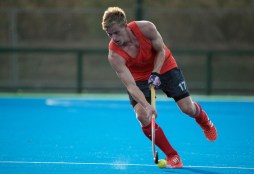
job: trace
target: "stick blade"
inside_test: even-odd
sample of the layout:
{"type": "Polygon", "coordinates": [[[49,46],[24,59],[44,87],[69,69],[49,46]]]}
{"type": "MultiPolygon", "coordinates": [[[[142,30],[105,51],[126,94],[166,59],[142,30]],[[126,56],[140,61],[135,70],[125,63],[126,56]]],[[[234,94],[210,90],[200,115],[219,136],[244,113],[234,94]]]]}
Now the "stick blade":
{"type": "Polygon", "coordinates": [[[155,164],[158,164],[158,152],[156,151],[155,150],[154,159],[155,164]]]}

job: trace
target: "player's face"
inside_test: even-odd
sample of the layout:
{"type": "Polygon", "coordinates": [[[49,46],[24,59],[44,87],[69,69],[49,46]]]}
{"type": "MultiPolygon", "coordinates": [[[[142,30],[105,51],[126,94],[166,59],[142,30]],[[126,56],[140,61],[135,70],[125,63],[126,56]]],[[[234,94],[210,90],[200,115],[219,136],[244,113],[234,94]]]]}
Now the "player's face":
{"type": "Polygon", "coordinates": [[[121,26],[117,24],[114,24],[114,25],[106,30],[106,32],[108,35],[113,41],[114,42],[118,45],[120,46],[124,44],[127,33],[126,32],[126,28],[125,26],[121,26]]]}

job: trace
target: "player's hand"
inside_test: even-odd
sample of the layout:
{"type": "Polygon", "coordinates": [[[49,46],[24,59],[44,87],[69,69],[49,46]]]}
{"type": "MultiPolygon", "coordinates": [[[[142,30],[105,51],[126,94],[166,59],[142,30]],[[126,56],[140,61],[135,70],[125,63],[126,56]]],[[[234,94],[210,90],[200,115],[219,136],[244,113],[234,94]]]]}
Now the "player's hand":
{"type": "Polygon", "coordinates": [[[146,108],[147,116],[148,114],[150,121],[152,117],[152,115],[155,115],[156,119],[157,117],[157,113],[154,107],[150,105],[147,107],[146,108]]]}
{"type": "Polygon", "coordinates": [[[149,78],[148,82],[149,86],[154,85],[155,89],[158,89],[161,84],[160,77],[159,78],[160,75],[158,73],[154,72],[152,72],[149,78]]]}

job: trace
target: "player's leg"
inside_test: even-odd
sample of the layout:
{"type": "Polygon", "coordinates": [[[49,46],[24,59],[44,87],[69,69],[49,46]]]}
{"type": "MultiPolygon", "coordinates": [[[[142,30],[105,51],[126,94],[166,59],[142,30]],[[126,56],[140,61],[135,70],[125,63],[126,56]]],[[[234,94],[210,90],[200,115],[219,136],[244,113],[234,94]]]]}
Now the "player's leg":
{"type": "MultiPolygon", "coordinates": [[[[168,165],[173,168],[181,168],[183,165],[181,160],[177,152],[176,151],[171,145],[167,139],[161,127],[156,123],[155,124],[155,144],[165,153],[168,165]]],[[[142,127],[142,130],[145,135],[151,140],[151,121],[148,117],[145,110],[143,108],[140,104],[136,104],[134,108],[135,112],[136,112],[136,116],[142,127]]]]}
{"type": "Polygon", "coordinates": [[[217,132],[215,127],[214,125],[209,118],[205,111],[204,111],[199,103],[193,102],[190,96],[189,96],[177,101],[177,105],[178,105],[182,112],[190,116],[191,117],[195,118],[196,122],[197,122],[204,132],[205,135],[208,140],[212,141],[216,140],[217,136],[217,132]]]}
{"type": "MultiPolygon", "coordinates": [[[[156,140],[155,138],[155,143],[167,156],[169,155],[173,155],[177,154],[177,153],[170,144],[165,135],[161,127],[156,123],[155,124],[155,134],[156,140]]],[[[151,121],[148,117],[145,110],[143,108],[140,104],[136,104],[135,108],[134,106],[135,113],[136,111],[136,116],[142,127],[142,130],[145,135],[151,140],[151,121]]]]}
{"type": "Polygon", "coordinates": [[[203,130],[205,134],[205,135],[210,141],[214,141],[216,139],[217,135],[216,129],[215,127],[209,119],[207,115],[203,110],[201,106],[197,103],[193,102],[189,94],[187,86],[185,82],[184,76],[179,68],[174,68],[161,76],[162,86],[162,90],[166,93],[168,97],[173,97],[179,107],[183,113],[187,114],[188,116],[193,117],[203,130]]]}
{"type": "MultiPolygon", "coordinates": [[[[151,141],[151,120],[148,116],[146,112],[142,106],[133,99],[131,95],[129,95],[130,100],[131,104],[133,107],[136,114],[136,117],[139,122],[140,122],[142,129],[142,130],[146,137],[148,137],[151,141]]],[[[176,150],[172,147],[165,135],[161,127],[157,124],[155,126],[155,144],[164,152],[166,156],[170,156],[177,155],[177,154],[176,150]]],[[[146,98],[149,103],[151,102],[150,90],[148,86],[147,82],[143,82],[145,83],[139,83],[137,84],[138,86],[144,94],[146,98]]]]}

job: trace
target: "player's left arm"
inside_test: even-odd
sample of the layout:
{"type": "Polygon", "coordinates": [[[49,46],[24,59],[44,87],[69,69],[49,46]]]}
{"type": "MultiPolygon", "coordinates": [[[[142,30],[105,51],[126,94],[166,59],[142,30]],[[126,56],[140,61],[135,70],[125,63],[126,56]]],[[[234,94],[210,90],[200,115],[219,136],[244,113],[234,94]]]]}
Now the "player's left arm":
{"type": "Polygon", "coordinates": [[[164,43],[162,38],[160,34],[156,28],[156,27],[152,22],[146,21],[139,21],[138,24],[141,30],[146,37],[151,40],[151,41],[153,48],[156,52],[157,53],[154,60],[154,67],[152,72],[156,72],[159,74],[165,60],[165,52],[164,43]]]}

